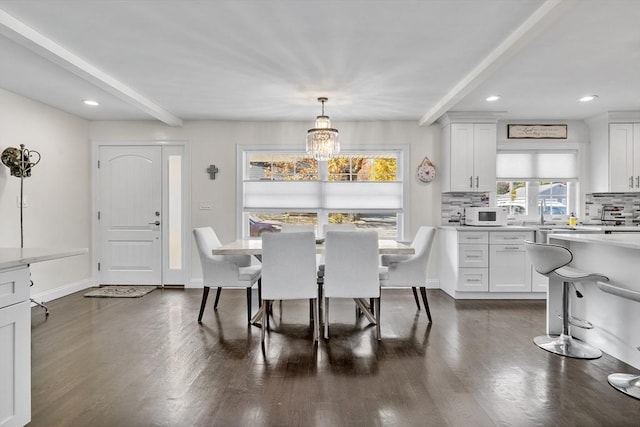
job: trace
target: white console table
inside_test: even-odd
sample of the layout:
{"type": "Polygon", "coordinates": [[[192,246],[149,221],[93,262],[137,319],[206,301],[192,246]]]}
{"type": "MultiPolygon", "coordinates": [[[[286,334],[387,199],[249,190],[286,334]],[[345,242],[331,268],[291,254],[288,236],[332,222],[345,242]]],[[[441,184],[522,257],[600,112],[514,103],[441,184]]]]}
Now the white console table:
{"type": "Polygon", "coordinates": [[[31,421],[31,357],[30,350],[31,344],[30,289],[30,279],[29,264],[77,255],[87,254],[87,249],[70,249],[0,248],[0,408],[0,427],[24,426],[31,421]]]}

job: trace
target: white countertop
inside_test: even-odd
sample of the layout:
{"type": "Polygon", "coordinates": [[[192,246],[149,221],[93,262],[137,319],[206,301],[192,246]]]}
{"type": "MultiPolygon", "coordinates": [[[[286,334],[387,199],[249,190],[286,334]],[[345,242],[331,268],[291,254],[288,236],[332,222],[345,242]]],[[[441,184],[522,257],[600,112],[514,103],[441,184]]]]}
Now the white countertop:
{"type": "Polygon", "coordinates": [[[40,262],[44,261],[85,254],[88,253],[87,248],[21,248],[0,248],[0,269],[8,268],[40,262]]]}
{"type": "Polygon", "coordinates": [[[640,232],[627,232],[625,233],[601,234],[572,233],[568,234],[558,233],[549,235],[549,241],[558,240],[585,243],[598,244],[626,248],[640,250],[640,232]]]}

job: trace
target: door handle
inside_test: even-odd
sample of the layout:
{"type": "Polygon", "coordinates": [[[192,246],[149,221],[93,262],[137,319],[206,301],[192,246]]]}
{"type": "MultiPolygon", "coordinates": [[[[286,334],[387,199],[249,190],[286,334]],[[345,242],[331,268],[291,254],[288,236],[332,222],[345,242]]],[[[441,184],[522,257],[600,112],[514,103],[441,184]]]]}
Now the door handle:
{"type": "Polygon", "coordinates": [[[154,222],[150,222],[147,224],[159,226],[160,225],[160,221],[158,220],[154,222]]]}
{"type": "Polygon", "coordinates": [[[476,189],[480,188],[479,187],[479,176],[476,176],[476,189]]]}

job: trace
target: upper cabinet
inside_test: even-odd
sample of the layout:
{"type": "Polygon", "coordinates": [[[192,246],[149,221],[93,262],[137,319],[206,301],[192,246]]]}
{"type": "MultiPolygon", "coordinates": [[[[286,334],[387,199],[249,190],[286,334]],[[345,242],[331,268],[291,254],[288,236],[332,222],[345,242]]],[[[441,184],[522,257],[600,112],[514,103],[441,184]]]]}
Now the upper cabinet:
{"type": "Polygon", "coordinates": [[[619,112],[609,112],[605,115],[593,118],[587,121],[590,133],[590,166],[589,170],[590,186],[587,193],[612,192],[640,192],[640,111],[621,111],[619,112]]]}
{"type": "Polygon", "coordinates": [[[640,192],[640,123],[616,123],[609,125],[609,190],[612,192],[640,192]]]}
{"type": "Polygon", "coordinates": [[[441,119],[443,143],[442,192],[486,192],[495,191],[496,180],[497,119],[482,117],[475,118],[479,122],[473,122],[474,116],[460,117],[448,113],[441,119]]]}

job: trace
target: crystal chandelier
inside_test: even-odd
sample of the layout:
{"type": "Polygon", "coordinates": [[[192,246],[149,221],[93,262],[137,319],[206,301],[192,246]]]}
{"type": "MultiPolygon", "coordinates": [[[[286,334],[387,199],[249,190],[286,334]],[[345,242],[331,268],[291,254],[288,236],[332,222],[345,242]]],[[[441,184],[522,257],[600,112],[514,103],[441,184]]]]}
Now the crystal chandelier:
{"type": "Polygon", "coordinates": [[[321,97],[317,99],[322,105],[322,114],[317,117],[314,128],[308,130],[306,142],[306,150],[307,154],[312,155],[317,161],[326,161],[330,159],[340,151],[339,137],[338,130],[331,127],[331,123],[329,117],[324,114],[324,103],[329,99],[325,97],[321,97]]]}

